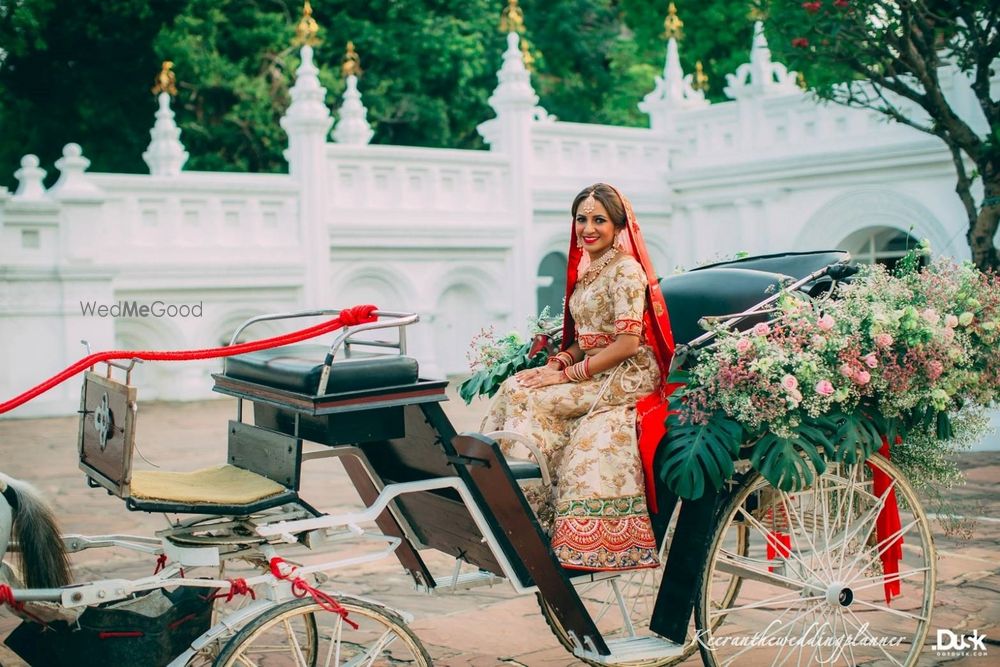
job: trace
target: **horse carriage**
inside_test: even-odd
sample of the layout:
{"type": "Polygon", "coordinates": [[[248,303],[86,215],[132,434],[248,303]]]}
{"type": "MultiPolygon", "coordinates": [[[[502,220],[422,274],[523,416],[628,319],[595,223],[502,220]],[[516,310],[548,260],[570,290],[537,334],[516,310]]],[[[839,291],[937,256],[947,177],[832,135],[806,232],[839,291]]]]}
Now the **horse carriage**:
{"type": "MultiPolygon", "coordinates": [[[[912,488],[891,463],[877,456],[855,466],[831,462],[809,487],[790,494],[774,488],[748,466],[718,494],[684,502],[662,487],[655,522],[661,566],[624,572],[575,572],[561,568],[522,492],[527,485],[551,484],[545,460],[507,460],[496,441],[524,434],[457,433],[442,409],[447,382],[422,378],[416,361],[406,354],[406,328],[419,319],[414,313],[376,312],[377,321],[346,328],[328,346],[296,345],[228,358],[213,389],[236,400],[225,464],[192,472],[133,470],[138,391],[130,382],[131,365],[85,372],[80,402],[79,461],[90,485],[121,498],[127,509],[176,516],[154,536],[62,536],[67,552],[114,547],[157,556],[158,572],[146,578],[7,588],[5,600],[27,618],[6,641],[31,664],[254,665],[431,665],[431,659],[402,612],[368,599],[337,593],[337,578],[348,577],[353,566],[394,555],[420,591],[436,594],[506,582],[519,594],[536,593],[541,612],[558,639],[576,658],[590,665],[673,665],[699,650],[706,665],[822,662],[914,665],[928,631],[935,584],[935,559],[929,525],[912,488]],[[302,466],[331,456],[339,459],[366,509],[340,514],[326,514],[300,495],[302,466]],[[903,511],[904,556],[899,573],[890,576],[879,568],[888,540],[876,540],[874,526],[890,494],[873,490],[875,474],[885,475],[903,511]],[[454,570],[435,574],[428,563],[429,549],[454,559],[454,570]],[[887,576],[902,589],[892,605],[879,601],[887,576]],[[810,633],[824,641],[802,642],[810,633]],[[789,538],[775,543],[776,530],[789,538]]],[[[746,258],[667,278],[661,281],[678,347],[675,363],[683,364],[712,340],[698,322],[709,316],[741,329],[767,318],[779,293],[797,291],[819,296],[850,274],[847,253],[833,251],[746,258]]],[[[15,517],[35,502],[24,488],[0,480],[15,517]]],[[[238,329],[233,341],[258,322],[338,314],[336,310],[253,317],[238,329]]],[[[20,544],[26,572],[41,549],[22,531],[20,544]]]]}

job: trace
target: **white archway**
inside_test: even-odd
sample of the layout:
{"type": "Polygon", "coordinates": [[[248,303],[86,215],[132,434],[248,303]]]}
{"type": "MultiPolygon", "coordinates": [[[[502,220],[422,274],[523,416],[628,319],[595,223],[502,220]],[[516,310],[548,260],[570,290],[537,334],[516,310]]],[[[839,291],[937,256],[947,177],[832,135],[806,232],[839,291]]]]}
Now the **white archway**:
{"type": "Polygon", "coordinates": [[[794,247],[799,248],[832,249],[859,232],[871,228],[890,227],[911,235],[918,239],[927,238],[935,252],[942,252],[951,247],[953,234],[922,203],[911,197],[892,190],[880,188],[871,188],[851,191],[837,195],[814,213],[801,230],[794,247]]]}
{"type": "Polygon", "coordinates": [[[441,371],[447,374],[460,374],[468,372],[468,353],[473,338],[481,331],[491,325],[495,326],[509,314],[509,304],[501,300],[500,279],[477,267],[465,266],[453,269],[445,273],[441,280],[443,287],[436,298],[433,322],[434,352],[437,364],[441,371]]]}

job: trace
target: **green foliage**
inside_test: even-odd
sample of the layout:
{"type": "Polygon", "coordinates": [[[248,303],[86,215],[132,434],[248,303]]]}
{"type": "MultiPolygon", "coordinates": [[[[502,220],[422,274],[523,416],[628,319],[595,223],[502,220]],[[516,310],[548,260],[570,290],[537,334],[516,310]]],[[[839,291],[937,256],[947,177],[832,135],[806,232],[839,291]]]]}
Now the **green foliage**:
{"type": "MultiPolygon", "coordinates": [[[[299,52],[290,45],[301,10],[301,0],[121,0],[111,3],[92,0],[24,0],[0,5],[0,42],[8,54],[0,66],[0,122],[8,134],[0,150],[0,181],[10,186],[21,155],[33,151],[48,165],[58,157],[65,142],[80,142],[95,171],[146,172],[140,155],[148,142],[156,104],[149,90],[162,60],[173,60],[179,91],[174,107],[189,156],[188,170],[283,171],[288,167],[281,154],[288,141],[278,122],[288,104],[299,52]]],[[[368,3],[322,0],[312,3],[321,31],[315,57],[330,108],[337,109],[344,86],[338,70],[347,40],[354,41],[365,71],[359,85],[375,132],[373,143],[466,148],[484,148],[475,126],[494,115],[486,102],[495,85],[505,38],[497,29],[502,0],[384,0],[368,3]]],[[[562,120],[644,126],[648,120],[636,107],[664,66],[665,42],[662,36],[667,4],[630,0],[523,0],[527,41],[536,60],[533,81],[542,106],[562,120]]],[[[721,100],[725,74],[746,60],[752,32],[745,2],[710,0],[702,3],[681,3],[679,10],[686,27],[680,55],[687,72],[701,59],[710,78],[709,97],[721,100]]]]}
{"type": "Polygon", "coordinates": [[[695,424],[681,421],[673,411],[667,419],[669,438],[666,443],[661,445],[664,451],[658,458],[660,479],[673,491],[683,498],[692,499],[700,498],[710,488],[717,493],[725,481],[732,477],[736,458],[743,438],[743,427],[720,411],[704,424],[695,424]]]}
{"type": "Polygon", "coordinates": [[[801,425],[791,437],[783,437],[769,432],[760,437],[753,446],[750,456],[750,462],[772,486],[784,491],[797,491],[808,487],[812,484],[814,477],[813,471],[821,475],[826,469],[824,458],[820,453],[828,442],[822,430],[810,425],[801,425]]]}
{"type": "Polygon", "coordinates": [[[0,46],[7,53],[0,61],[0,125],[4,132],[4,141],[0,143],[0,185],[14,185],[13,176],[23,154],[36,153],[49,171],[48,182],[52,183],[59,174],[49,167],[62,153],[62,147],[69,142],[81,143],[95,170],[129,172],[146,171],[141,155],[147,145],[156,105],[150,90],[155,75],[160,69],[160,60],[153,48],[154,37],[185,5],[169,0],[61,0],[27,0],[0,3],[0,46]]]}
{"type": "Polygon", "coordinates": [[[543,366],[548,361],[549,351],[542,345],[535,355],[530,355],[536,336],[543,335],[556,350],[562,334],[558,332],[562,322],[562,315],[552,316],[547,305],[537,317],[529,318],[529,334],[527,342],[518,331],[512,331],[498,338],[491,327],[480,332],[471,342],[468,356],[473,374],[460,385],[459,394],[467,404],[478,396],[493,397],[504,380],[522,370],[543,366]]]}
{"type": "Polygon", "coordinates": [[[531,340],[518,347],[510,357],[494,365],[479,370],[474,373],[459,386],[459,396],[468,404],[478,396],[492,397],[498,390],[501,384],[508,378],[522,370],[544,366],[548,358],[547,354],[540,352],[533,357],[529,356],[531,340]]]}

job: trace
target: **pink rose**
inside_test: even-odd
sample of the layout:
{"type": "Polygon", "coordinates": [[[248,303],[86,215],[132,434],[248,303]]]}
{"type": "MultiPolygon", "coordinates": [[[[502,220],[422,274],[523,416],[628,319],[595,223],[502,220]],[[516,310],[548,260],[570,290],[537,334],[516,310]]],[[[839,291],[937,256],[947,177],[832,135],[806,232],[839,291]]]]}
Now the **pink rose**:
{"type": "Polygon", "coordinates": [[[851,378],[854,374],[854,371],[851,366],[847,364],[842,364],[838,370],[841,375],[847,378],[851,378]]]}
{"type": "Polygon", "coordinates": [[[862,358],[864,362],[868,367],[873,369],[877,367],[878,363],[877,356],[873,353],[871,353],[862,358]]]}
{"type": "Polygon", "coordinates": [[[820,329],[824,331],[830,331],[834,328],[835,324],[835,320],[829,314],[825,314],[820,317],[817,323],[820,329]]]}
{"type": "Polygon", "coordinates": [[[935,325],[940,321],[940,316],[936,310],[932,308],[928,307],[921,312],[921,317],[930,324],[935,325]]]}
{"type": "Polygon", "coordinates": [[[871,381],[871,376],[869,372],[864,370],[861,370],[856,373],[853,379],[856,383],[860,385],[864,385],[871,381]]]}
{"type": "Polygon", "coordinates": [[[798,388],[798,382],[796,377],[790,374],[787,374],[782,378],[781,383],[782,386],[786,391],[791,392],[798,388]]]}
{"type": "Polygon", "coordinates": [[[768,324],[762,322],[755,325],[752,331],[754,335],[761,336],[765,336],[769,334],[771,330],[768,324]]]}
{"type": "Polygon", "coordinates": [[[940,377],[943,372],[943,364],[938,360],[929,360],[926,364],[926,369],[929,379],[934,380],[940,377]]]}
{"type": "Polygon", "coordinates": [[[944,323],[947,328],[952,329],[958,326],[959,320],[957,316],[953,314],[949,314],[945,316],[944,323]]]}
{"type": "Polygon", "coordinates": [[[833,384],[828,380],[821,380],[815,384],[815,391],[819,394],[825,396],[829,396],[833,394],[835,390],[833,384]]]}
{"type": "Polygon", "coordinates": [[[891,335],[887,333],[880,333],[875,336],[875,345],[881,348],[886,348],[890,347],[893,343],[893,339],[891,335]]]}
{"type": "Polygon", "coordinates": [[[741,337],[736,344],[736,349],[739,354],[744,354],[752,347],[752,343],[749,339],[745,337],[741,337]]]}

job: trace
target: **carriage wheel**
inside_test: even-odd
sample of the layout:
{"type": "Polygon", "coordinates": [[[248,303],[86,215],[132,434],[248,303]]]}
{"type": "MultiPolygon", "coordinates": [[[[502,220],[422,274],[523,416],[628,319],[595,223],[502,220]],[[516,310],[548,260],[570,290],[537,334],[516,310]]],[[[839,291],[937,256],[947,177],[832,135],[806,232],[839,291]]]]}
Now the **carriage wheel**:
{"type": "Polygon", "coordinates": [[[699,646],[705,665],[809,663],[915,665],[928,631],[935,589],[935,557],[929,523],[913,490],[895,467],[879,455],[862,465],[831,464],[806,490],[790,494],[773,489],[759,474],[750,474],[723,511],[711,544],[708,563],[701,580],[696,616],[699,646]],[[897,576],[901,595],[886,604],[881,555],[899,537],[903,537],[902,558],[897,576]],[[876,520],[892,489],[900,507],[900,528],[878,543],[875,530],[876,520]],[[744,579],[736,597],[724,609],[712,604],[716,583],[735,573],[744,579]],[[872,466],[889,476],[889,488],[879,496],[873,491],[872,466]],[[747,532],[749,550],[741,556],[731,548],[735,531],[747,532]]]}
{"type": "Polygon", "coordinates": [[[253,665],[308,667],[329,667],[347,665],[364,665],[374,667],[402,664],[432,667],[431,659],[419,640],[395,612],[372,603],[348,597],[340,597],[337,602],[348,611],[348,619],[360,626],[355,629],[343,621],[340,615],[326,611],[311,599],[291,600],[266,611],[248,622],[223,648],[215,663],[215,667],[242,667],[253,665]]]}
{"type": "MultiPolygon", "coordinates": [[[[572,581],[587,610],[605,639],[645,636],[654,636],[649,626],[670,540],[669,534],[659,553],[660,567],[628,571],[618,574],[599,573],[575,576],[572,581]]],[[[728,606],[738,593],[741,579],[736,575],[724,575],[715,591],[714,606],[721,608],[728,606]]],[[[537,593],[538,602],[547,623],[562,645],[570,651],[574,648],[572,641],[547,602],[537,593]]],[[[622,667],[663,667],[681,662],[695,652],[696,644],[691,641],[680,656],[663,659],[617,663],[622,667]]],[[[745,553],[747,530],[734,532],[736,553],[745,553]]],[[[595,665],[602,664],[584,660],[588,664],[595,665]]]]}

